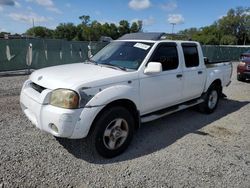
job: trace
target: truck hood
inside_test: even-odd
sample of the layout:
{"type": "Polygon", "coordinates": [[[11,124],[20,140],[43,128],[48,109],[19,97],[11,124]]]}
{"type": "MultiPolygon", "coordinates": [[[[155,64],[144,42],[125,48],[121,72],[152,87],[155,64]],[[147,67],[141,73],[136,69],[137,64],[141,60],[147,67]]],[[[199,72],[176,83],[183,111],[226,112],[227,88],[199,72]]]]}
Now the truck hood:
{"type": "Polygon", "coordinates": [[[122,81],[121,79],[124,75],[126,81],[127,76],[125,76],[130,73],[121,70],[113,69],[112,68],[98,65],[90,64],[78,63],[70,64],[51,67],[41,69],[36,71],[31,74],[30,79],[33,82],[43,87],[50,89],[65,88],[74,89],[80,86],[87,86],[92,83],[91,87],[98,87],[101,83],[104,84],[105,80],[111,83],[117,81],[122,81]],[[115,77],[115,79],[111,78],[115,77]]]}

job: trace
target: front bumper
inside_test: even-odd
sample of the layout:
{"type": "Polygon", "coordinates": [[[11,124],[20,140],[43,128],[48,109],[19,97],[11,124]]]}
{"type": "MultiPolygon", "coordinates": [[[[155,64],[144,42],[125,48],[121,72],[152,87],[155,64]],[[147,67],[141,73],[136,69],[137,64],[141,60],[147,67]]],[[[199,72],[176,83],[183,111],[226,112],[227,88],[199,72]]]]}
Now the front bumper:
{"type": "Polygon", "coordinates": [[[239,75],[242,77],[249,79],[250,77],[250,71],[248,72],[238,72],[238,76],[239,75]]]}
{"type": "Polygon", "coordinates": [[[72,138],[78,139],[79,138],[83,138],[87,136],[93,121],[96,116],[101,109],[101,107],[86,108],[76,109],[65,109],[57,107],[52,106],[48,104],[42,104],[44,100],[40,98],[46,97],[42,92],[41,94],[35,91],[33,91],[29,88],[24,87],[21,92],[20,99],[20,103],[22,110],[28,118],[36,127],[57,137],[72,138]]]}

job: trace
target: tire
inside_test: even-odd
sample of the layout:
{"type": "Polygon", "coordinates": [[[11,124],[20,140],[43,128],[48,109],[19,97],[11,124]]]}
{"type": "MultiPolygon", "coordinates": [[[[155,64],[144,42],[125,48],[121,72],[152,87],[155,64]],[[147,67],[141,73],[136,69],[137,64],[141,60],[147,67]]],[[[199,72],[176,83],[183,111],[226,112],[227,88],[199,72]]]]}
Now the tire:
{"type": "Polygon", "coordinates": [[[213,113],[215,110],[217,108],[220,96],[220,87],[216,85],[214,85],[214,84],[210,86],[206,93],[204,98],[205,100],[204,102],[199,105],[199,110],[204,113],[209,114],[213,113]]]}
{"type": "Polygon", "coordinates": [[[238,74],[237,76],[237,80],[240,81],[245,81],[245,79],[246,78],[242,77],[242,75],[238,74]]]}
{"type": "Polygon", "coordinates": [[[93,124],[94,128],[92,132],[89,136],[90,141],[91,139],[91,144],[95,149],[98,154],[105,158],[111,158],[116,156],[120,154],[126,150],[130,143],[133,137],[134,133],[135,122],[131,113],[125,108],[119,106],[115,106],[108,109],[103,112],[102,113],[93,124]]]}

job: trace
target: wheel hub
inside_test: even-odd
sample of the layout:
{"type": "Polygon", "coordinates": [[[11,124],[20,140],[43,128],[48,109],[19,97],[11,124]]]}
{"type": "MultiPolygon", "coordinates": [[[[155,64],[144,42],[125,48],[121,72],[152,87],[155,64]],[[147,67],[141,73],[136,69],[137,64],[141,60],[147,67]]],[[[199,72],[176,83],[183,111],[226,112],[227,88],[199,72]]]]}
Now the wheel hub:
{"type": "Polygon", "coordinates": [[[126,141],[128,134],[128,124],[126,120],[119,118],[110,122],[106,129],[105,129],[103,138],[103,142],[105,146],[106,147],[111,150],[117,149],[117,148],[121,147],[122,144],[126,141]]]}
{"type": "Polygon", "coordinates": [[[218,94],[217,91],[213,90],[210,94],[209,96],[208,105],[210,109],[212,109],[216,106],[218,98],[218,94]]]}
{"type": "Polygon", "coordinates": [[[114,129],[116,130],[112,130],[112,136],[116,139],[118,139],[121,135],[121,130],[119,129],[114,129]]]}

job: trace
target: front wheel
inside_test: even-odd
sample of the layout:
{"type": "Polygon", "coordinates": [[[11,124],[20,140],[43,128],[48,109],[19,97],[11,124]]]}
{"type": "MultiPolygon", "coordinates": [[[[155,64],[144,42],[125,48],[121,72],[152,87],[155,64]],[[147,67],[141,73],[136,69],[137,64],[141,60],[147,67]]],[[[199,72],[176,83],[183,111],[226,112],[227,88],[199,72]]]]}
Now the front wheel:
{"type": "Polygon", "coordinates": [[[205,95],[205,101],[201,104],[199,106],[200,111],[208,114],[212,113],[217,107],[219,100],[220,95],[219,94],[219,88],[215,86],[217,85],[212,85],[208,90],[206,94],[205,95]]]}
{"type": "Polygon", "coordinates": [[[132,139],[134,132],[134,120],[132,114],[126,109],[122,107],[116,106],[118,107],[112,107],[108,109],[103,112],[102,113],[95,122],[93,126],[94,126],[94,130],[90,136],[92,141],[92,145],[100,155],[106,158],[109,158],[114,157],[122,153],[128,146],[132,139]]]}

